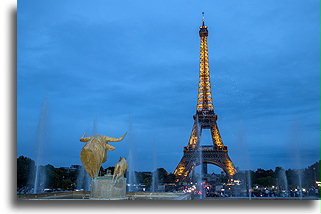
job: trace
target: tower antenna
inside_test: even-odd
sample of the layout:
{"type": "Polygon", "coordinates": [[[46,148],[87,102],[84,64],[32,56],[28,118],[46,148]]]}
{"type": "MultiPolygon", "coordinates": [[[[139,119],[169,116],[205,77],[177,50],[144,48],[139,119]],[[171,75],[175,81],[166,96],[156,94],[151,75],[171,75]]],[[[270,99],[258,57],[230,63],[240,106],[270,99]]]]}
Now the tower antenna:
{"type": "Polygon", "coordinates": [[[202,26],[205,26],[204,21],[204,12],[202,12],[202,26]]]}

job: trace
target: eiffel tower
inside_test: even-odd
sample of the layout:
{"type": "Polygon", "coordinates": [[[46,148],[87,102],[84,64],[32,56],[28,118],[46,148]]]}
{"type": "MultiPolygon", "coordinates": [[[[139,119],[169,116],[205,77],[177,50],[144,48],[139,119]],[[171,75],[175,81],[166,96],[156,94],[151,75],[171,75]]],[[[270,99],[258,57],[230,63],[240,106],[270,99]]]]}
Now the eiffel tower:
{"type": "Polygon", "coordinates": [[[236,172],[236,170],[228,154],[228,150],[227,146],[224,146],[217,124],[218,117],[214,112],[214,108],[211,91],[208,55],[208,48],[207,44],[208,30],[204,22],[204,13],[202,13],[202,25],[199,30],[200,42],[200,69],[198,91],[198,97],[196,113],[193,117],[194,119],[194,123],[189,141],[188,146],[184,147],[184,153],[182,158],[175,170],[174,173],[176,177],[176,182],[180,182],[184,181],[197,165],[202,165],[203,172],[207,170],[207,164],[213,164],[221,168],[231,180],[236,172]],[[213,143],[213,145],[203,146],[200,145],[200,139],[203,129],[210,129],[213,143]]]}

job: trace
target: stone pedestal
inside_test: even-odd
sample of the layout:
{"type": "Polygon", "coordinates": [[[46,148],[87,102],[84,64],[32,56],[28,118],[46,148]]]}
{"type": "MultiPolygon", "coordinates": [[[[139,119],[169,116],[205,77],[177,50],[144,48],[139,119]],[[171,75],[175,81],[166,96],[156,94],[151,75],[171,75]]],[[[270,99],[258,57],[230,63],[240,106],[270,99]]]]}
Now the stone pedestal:
{"type": "Polygon", "coordinates": [[[91,191],[90,198],[97,199],[103,199],[118,200],[122,200],[126,199],[126,178],[121,178],[117,180],[113,181],[111,176],[100,176],[102,177],[97,177],[92,179],[91,184],[91,191]]]}

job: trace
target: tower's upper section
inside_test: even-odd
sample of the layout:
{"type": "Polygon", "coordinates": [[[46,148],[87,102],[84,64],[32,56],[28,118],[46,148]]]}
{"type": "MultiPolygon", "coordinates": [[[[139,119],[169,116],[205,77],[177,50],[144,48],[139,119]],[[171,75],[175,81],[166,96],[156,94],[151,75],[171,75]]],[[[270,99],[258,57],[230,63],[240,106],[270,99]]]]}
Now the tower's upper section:
{"type": "Polygon", "coordinates": [[[204,12],[202,12],[202,27],[201,25],[199,33],[200,37],[207,37],[208,35],[207,25],[206,27],[205,25],[204,16],[204,12]]]}
{"type": "Polygon", "coordinates": [[[200,38],[200,66],[199,81],[198,92],[197,113],[200,114],[209,114],[214,113],[214,108],[213,104],[211,91],[210,76],[209,68],[208,55],[207,39],[208,33],[207,27],[205,26],[204,19],[204,13],[202,13],[203,16],[202,21],[202,25],[199,32],[200,38]]]}

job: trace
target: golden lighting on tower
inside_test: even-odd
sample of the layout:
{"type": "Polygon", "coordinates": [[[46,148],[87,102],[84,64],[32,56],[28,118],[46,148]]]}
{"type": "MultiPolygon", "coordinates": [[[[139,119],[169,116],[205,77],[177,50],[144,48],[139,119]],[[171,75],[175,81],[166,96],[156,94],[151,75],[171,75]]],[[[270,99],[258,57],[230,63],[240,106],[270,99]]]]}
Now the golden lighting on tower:
{"type": "MultiPolygon", "coordinates": [[[[208,57],[207,36],[201,36],[204,34],[201,34],[200,55],[200,72],[199,79],[198,94],[197,111],[201,111],[205,109],[208,110],[212,110],[214,109],[213,104],[211,92],[209,67],[208,58],[208,57]]],[[[202,28],[206,29],[207,27],[202,25],[201,30],[202,28]]]]}
{"type": "Polygon", "coordinates": [[[207,40],[208,32],[207,27],[204,22],[204,14],[203,12],[202,25],[199,30],[200,42],[200,58],[199,71],[198,94],[197,100],[196,113],[193,117],[194,119],[194,123],[187,147],[184,147],[184,154],[181,160],[177,166],[174,172],[177,182],[184,181],[197,165],[210,163],[216,165],[225,171],[231,179],[236,172],[236,170],[228,154],[228,148],[224,145],[220,135],[216,121],[217,121],[217,116],[214,112],[214,108],[211,90],[210,75],[208,56],[208,49],[207,40]],[[201,134],[203,129],[210,129],[211,131],[213,145],[209,146],[201,146],[200,144],[201,134]],[[200,153],[202,156],[202,163],[198,158],[200,153]]]}

